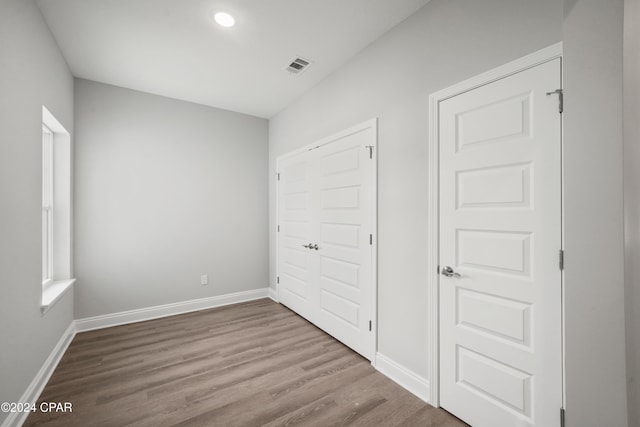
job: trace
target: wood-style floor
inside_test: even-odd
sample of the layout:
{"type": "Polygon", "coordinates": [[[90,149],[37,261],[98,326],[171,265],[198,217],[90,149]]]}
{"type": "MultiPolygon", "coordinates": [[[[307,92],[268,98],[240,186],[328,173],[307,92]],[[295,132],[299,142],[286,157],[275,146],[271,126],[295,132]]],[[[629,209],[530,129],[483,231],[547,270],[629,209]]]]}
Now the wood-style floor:
{"type": "Polygon", "coordinates": [[[31,413],[25,426],[286,426],[462,426],[466,425],[443,410],[431,407],[375,370],[368,361],[283,306],[266,299],[79,334],[74,339],[40,397],[40,402],[72,402],[72,413],[31,413]]]}

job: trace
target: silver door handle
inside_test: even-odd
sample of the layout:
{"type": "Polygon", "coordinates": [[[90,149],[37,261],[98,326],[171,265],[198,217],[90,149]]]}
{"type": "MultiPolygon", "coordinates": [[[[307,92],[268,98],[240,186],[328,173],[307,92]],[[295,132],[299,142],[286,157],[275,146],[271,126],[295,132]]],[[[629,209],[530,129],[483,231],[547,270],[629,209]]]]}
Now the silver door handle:
{"type": "Polygon", "coordinates": [[[319,248],[318,244],[314,244],[311,248],[317,251],[319,248]]]}
{"type": "Polygon", "coordinates": [[[462,276],[460,274],[454,271],[452,267],[448,266],[446,266],[441,269],[441,274],[447,277],[461,278],[460,277],[462,276]]]}
{"type": "Polygon", "coordinates": [[[306,245],[303,245],[301,246],[309,249],[313,249],[313,245],[314,244],[310,243],[306,245]]]}

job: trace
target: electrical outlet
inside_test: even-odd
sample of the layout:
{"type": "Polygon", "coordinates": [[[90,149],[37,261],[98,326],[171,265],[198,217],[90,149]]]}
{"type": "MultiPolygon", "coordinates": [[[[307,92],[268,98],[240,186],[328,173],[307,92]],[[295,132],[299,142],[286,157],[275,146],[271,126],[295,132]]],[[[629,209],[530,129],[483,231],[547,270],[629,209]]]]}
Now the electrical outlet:
{"type": "Polygon", "coordinates": [[[208,275],[204,274],[205,275],[201,275],[201,285],[208,285],[208,275]]]}

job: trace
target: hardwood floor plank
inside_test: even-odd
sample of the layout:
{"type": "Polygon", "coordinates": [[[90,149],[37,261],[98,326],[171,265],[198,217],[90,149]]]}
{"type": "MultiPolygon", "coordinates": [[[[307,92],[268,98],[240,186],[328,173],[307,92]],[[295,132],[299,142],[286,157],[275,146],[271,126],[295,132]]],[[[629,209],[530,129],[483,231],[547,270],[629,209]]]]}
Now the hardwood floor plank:
{"type": "Polygon", "coordinates": [[[39,402],[72,402],[73,412],[31,413],[24,426],[70,427],[81,426],[122,427],[223,426],[227,427],[342,426],[430,426],[457,427],[466,425],[445,411],[431,407],[375,370],[368,361],[288,309],[266,299],[77,334],[42,393],[39,402]]]}

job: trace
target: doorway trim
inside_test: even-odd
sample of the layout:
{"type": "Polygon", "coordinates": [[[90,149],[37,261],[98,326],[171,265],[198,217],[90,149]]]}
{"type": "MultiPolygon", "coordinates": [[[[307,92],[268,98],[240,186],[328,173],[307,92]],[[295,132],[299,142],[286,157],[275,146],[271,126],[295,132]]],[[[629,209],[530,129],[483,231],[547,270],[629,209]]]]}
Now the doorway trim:
{"type": "MultiPolygon", "coordinates": [[[[429,273],[427,277],[428,337],[428,343],[429,403],[435,407],[439,407],[439,364],[439,275],[438,271],[439,261],[439,130],[439,103],[453,97],[555,59],[562,58],[563,50],[562,41],[548,47],[436,92],[429,95],[429,183],[428,196],[429,206],[427,214],[428,239],[427,248],[427,267],[429,273]]],[[[565,382],[563,377],[563,405],[564,403],[564,386],[565,382]]],[[[562,347],[564,366],[564,341],[562,347]]],[[[562,310],[564,314],[564,304],[562,310]]]]}
{"type": "MultiPolygon", "coordinates": [[[[280,166],[282,161],[305,152],[316,149],[369,128],[373,129],[374,139],[371,143],[373,162],[373,169],[369,179],[373,189],[373,195],[371,203],[372,241],[371,277],[373,290],[370,306],[372,321],[371,329],[373,334],[374,349],[371,361],[372,366],[376,367],[376,362],[378,346],[378,253],[377,249],[378,233],[378,219],[377,215],[378,199],[378,141],[379,137],[378,126],[378,117],[370,119],[293,150],[276,157],[276,194],[275,203],[276,237],[275,241],[276,245],[275,251],[276,257],[276,277],[280,277],[279,262],[280,233],[278,228],[280,223],[279,214],[280,187],[279,182],[280,166]]],[[[280,286],[276,279],[275,301],[280,303],[280,286]]]]}

